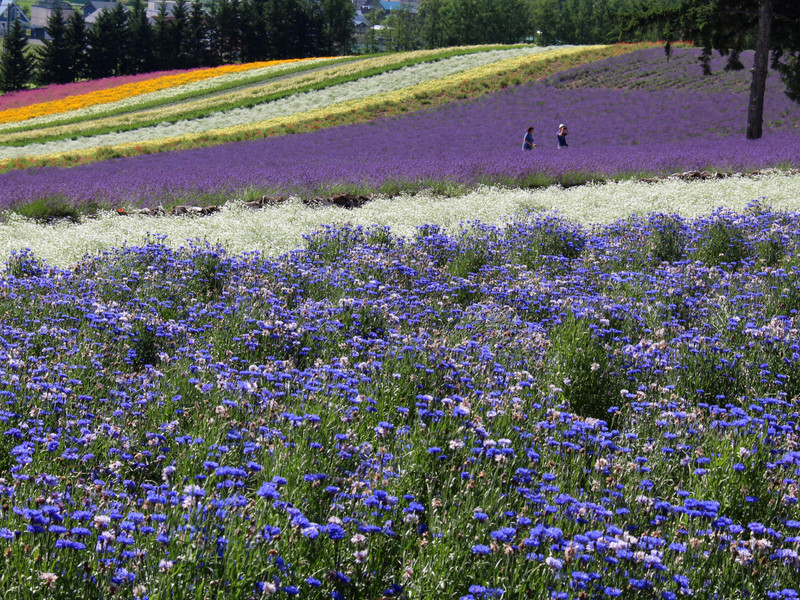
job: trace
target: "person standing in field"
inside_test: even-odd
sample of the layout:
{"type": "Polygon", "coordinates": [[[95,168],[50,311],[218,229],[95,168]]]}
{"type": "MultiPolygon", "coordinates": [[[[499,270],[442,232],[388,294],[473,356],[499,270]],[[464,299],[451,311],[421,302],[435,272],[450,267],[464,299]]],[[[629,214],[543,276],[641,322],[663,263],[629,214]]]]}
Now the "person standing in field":
{"type": "Polygon", "coordinates": [[[557,135],[558,144],[557,149],[569,147],[566,140],[566,137],[569,133],[568,129],[566,125],[562,123],[559,127],[557,135]]]}
{"type": "Polygon", "coordinates": [[[534,127],[532,126],[528,128],[523,140],[522,150],[531,150],[537,146],[533,141],[533,137],[534,127]]]}

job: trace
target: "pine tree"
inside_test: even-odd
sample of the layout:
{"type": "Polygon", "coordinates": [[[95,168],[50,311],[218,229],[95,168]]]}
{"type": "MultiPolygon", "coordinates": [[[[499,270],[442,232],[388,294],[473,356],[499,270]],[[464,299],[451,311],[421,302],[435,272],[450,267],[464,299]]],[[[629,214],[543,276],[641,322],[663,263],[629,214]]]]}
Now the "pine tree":
{"type": "Polygon", "coordinates": [[[351,52],[355,35],[355,26],[354,22],[355,10],[353,3],[349,0],[322,0],[322,11],[323,15],[322,30],[322,52],[330,56],[347,54],[351,52]]]}
{"type": "Polygon", "coordinates": [[[28,81],[31,71],[31,63],[26,54],[27,38],[19,20],[15,19],[10,29],[3,39],[2,59],[0,63],[0,91],[7,92],[21,89],[28,81]]]}
{"type": "Polygon", "coordinates": [[[205,66],[209,64],[208,31],[207,19],[201,0],[193,0],[191,6],[188,31],[187,49],[190,59],[190,66],[205,66]]]}
{"type": "Polygon", "coordinates": [[[239,0],[218,0],[215,4],[217,8],[213,25],[218,35],[218,46],[216,50],[220,61],[225,64],[232,64],[241,60],[242,48],[241,5],[239,0]]]}
{"type": "Polygon", "coordinates": [[[153,66],[153,31],[146,13],[146,6],[143,0],[133,0],[128,20],[127,35],[128,39],[127,48],[127,56],[125,60],[125,71],[129,73],[141,73],[150,71],[153,66]]]}
{"type": "Polygon", "coordinates": [[[102,10],[94,23],[87,36],[90,50],[89,73],[92,78],[101,78],[121,74],[125,56],[125,50],[127,42],[127,12],[122,2],[117,2],[112,10],[102,10]]]}
{"type": "Polygon", "coordinates": [[[155,68],[159,70],[167,70],[173,68],[173,63],[171,35],[171,30],[168,18],[168,11],[165,2],[161,2],[158,8],[158,12],[155,18],[153,28],[153,55],[155,68]]]}
{"type": "Polygon", "coordinates": [[[67,51],[73,74],[74,79],[79,79],[87,76],[87,54],[88,52],[85,21],[81,11],[74,11],[68,21],[66,29],[67,51]]]}
{"type": "Polygon", "coordinates": [[[186,0],[177,0],[172,12],[172,20],[170,23],[170,27],[172,50],[172,54],[174,58],[174,66],[178,68],[185,68],[189,66],[188,44],[190,35],[189,30],[189,19],[188,6],[186,0]]]}
{"type": "Polygon", "coordinates": [[[268,59],[268,48],[265,0],[243,0],[241,5],[242,19],[242,60],[246,62],[268,59]]]}
{"type": "Polygon", "coordinates": [[[67,35],[67,29],[64,22],[63,14],[60,4],[57,4],[53,12],[49,15],[47,25],[45,29],[47,35],[44,41],[44,45],[40,48],[37,57],[37,65],[38,69],[36,78],[39,85],[47,85],[53,83],[63,84],[75,80],[69,49],[69,41],[67,35]]]}

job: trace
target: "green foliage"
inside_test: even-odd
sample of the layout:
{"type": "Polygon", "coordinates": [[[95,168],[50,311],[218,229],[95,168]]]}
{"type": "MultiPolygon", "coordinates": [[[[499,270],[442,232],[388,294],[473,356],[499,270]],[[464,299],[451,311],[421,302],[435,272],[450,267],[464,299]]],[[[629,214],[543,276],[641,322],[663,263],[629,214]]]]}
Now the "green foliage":
{"type": "Polygon", "coordinates": [[[749,251],[744,234],[739,226],[723,218],[713,219],[706,229],[702,242],[696,251],[696,258],[711,266],[730,265],[734,268],[743,260],[749,256],[749,251]]]}
{"type": "Polygon", "coordinates": [[[582,416],[610,420],[609,409],[620,404],[620,388],[614,385],[615,376],[601,337],[597,333],[599,327],[589,319],[581,318],[569,314],[550,331],[550,343],[547,353],[545,374],[545,384],[551,386],[559,396],[568,403],[570,410],[582,416]]]}
{"type": "Polygon", "coordinates": [[[60,4],[57,4],[56,8],[50,15],[47,23],[44,44],[39,50],[37,57],[37,82],[41,85],[48,85],[52,83],[67,83],[74,80],[73,65],[67,33],[60,4]]]}
{"type": "Polygon", "coordinates": [[[650,219],[651,232],[647,242],[647,255],[660,262],[672,262],[683,259],[685,256],[687,235],[685,230],[685,226],[681,218],[676,215],[656,215],[650,219]]]}
{"type": "Polygon", "coordinates": [[[363,240],[363,228],[355,228],[348,225],[326,225],[322,229],[303,236],[305,243],[306,251],[318,255],[324,263],[330,263],[342,257],[354,247],[363,240]]]}
{"type": "Polygon", "coordinates": [[[102,10],[88,32],[87,43],[91,50],[91,60],[87,61],[89,75],[93,78],[99,78],[124,74],[125,47],[127,35],[128,12],[122,3],[118,2],[112,10],[102,10]]]}
{"type": "Polygon", "coordinates": [[[509,244],[514,250],[513,254],[514,260],[530,269],[538,268],[549,257],[554,257],[568,261],[576,259],[580,256],[585,247],[586,239],[585,233],[562,219],[551,215],[539,216],[535,215],[532,221],[524,220],[513,222],[507,225],[504,234],[509,244]]]}
{"type": "Polygon", "coordinates": [[[42,198],[23,204],[14,207],[13,211],[26,218],[42,222],[49,222],[64,219],[76,222],[80,220],[81,212],[77,208],[58,197],[53,197],[49,198],[42,198]]]}
{"type": "Polygon", "coordinates": [[[154,366],[158,363],[159,357],[159,338],[153,326],[137,320],[130,333],[130,347],[125,357],[125,362],[127,362],[134,371],[140,371],[147,365],[154,366]]]}
{"type": "Polygon", "coordinates": [[[32,68],[31,62],[26,53],[27,39],[21,24],[19,20],[15,20],[10,29],[3,39],[2,57],[0,59],[0,91],[7,92],[22,89],[28,81],[32,68]]]}

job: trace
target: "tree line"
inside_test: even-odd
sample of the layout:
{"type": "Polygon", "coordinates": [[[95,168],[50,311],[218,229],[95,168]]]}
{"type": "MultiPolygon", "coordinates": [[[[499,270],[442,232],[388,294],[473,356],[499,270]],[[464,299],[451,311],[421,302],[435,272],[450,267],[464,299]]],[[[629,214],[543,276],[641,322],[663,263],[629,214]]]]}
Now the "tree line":
{"type": "Polygon", "coordinates": [[[162,2],[152,25],[148,18],[144,0],[133,0],[129,7],[118,1],[112,10],[103,10],[89,28],[79,10],[65,20],[60,7],[55,9],[48,19],[45,42],[33,53],[26,51],[26,37],[21,25],[16,20],[3,40],[3,53],[0,62],[0,92],[20,89],[30,82],[40,85],[164,70],[214,66],[241,62],[347,54],[353,50],[355,10],[351,0],[216,0],[207,9],[200,0],[177,0],[171,11],[162,2]]]}

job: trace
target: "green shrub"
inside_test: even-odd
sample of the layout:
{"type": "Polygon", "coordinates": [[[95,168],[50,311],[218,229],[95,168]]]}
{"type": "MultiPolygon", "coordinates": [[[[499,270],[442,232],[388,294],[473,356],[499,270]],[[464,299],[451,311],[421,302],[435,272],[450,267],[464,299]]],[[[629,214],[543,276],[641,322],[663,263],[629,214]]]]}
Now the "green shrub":
{"type": "Polygon", "coordinates": [[[570,410],[582,416],[609,420],[609,409],[618,404],[620,390],[614,386],[615,375],[601,338],[596,335],[597,328],[591,320],[568,315],[550,331],[550,346],[546,355],[543,377],[546,384],[560,390],[561,397],[569,403],[570,410]]]}
{"type": "Polygon", "coordinates": [[[660,262],[674,262],[684,258],[686,251],[686,236],[685,227],[681,218],[675,215],[655,215],[650,221],[651,232],[647,244],[647,255],[660,262]]]}
{"type": "Polygon", "coordinates": [[[26,218],[42,222],[50,222],[63,219],[69,220],[73,222],[79,222],[81,213],[77,208],[67,203],[64,199],[57,197],[50,198],[41,198],[13,208],[14,212],[26,218]]]}
{"type": "Polygon", "coordinates": [[[709,266],[731,265],[735,268],[737,264],[749,257],[749,251],[746,239],[740,227],[723,219],[716,219],[708,227],[704,235],[699,242],[697,253],[697,258],[709,266]]]}

